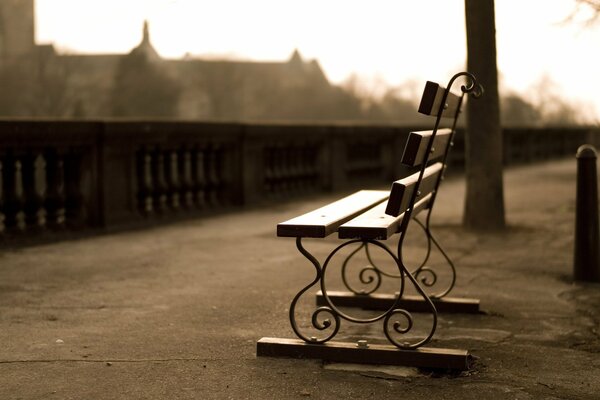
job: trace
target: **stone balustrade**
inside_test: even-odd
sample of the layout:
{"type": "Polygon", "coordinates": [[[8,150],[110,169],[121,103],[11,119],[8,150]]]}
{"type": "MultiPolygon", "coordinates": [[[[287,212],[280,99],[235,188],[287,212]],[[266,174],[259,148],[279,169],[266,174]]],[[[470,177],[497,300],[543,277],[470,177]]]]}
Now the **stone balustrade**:
{"type": "MultiPolygon", "coordinates": [[[[210,123],[191,122],[53,121],[2,120],[0,125],[0,232],[5,235],[89,228],[111,228],[146,224],[150,222],[204,215],[254,204],[266,204],[312,193],[352,189],[358,187],[382,187],[408,172],[397,161],[403,149],[408,132],[428,128],[333,124],[329,125],[210,123]]],[[[505,164],[513,164],[573,155],[580,144],[597,141],[599,130],[585,128],[508,129],[504,130],[505,164]]],[[[464,163],[462,131],[458,132],[451,158],[452,169],[459,171],[464,163]]]]}

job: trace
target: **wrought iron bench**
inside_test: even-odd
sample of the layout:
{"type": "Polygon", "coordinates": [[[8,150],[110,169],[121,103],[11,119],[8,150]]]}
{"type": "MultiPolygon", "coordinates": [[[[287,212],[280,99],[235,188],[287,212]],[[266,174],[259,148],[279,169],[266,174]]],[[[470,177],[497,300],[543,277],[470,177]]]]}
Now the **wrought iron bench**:
{"type": "Polygon", "coordinates": [[[447,296],[453,288],[456,277],[454,265],[431,232],[430,219],[439,186],[442,181],[464,95],[469,94],[476,98],[484,92],[471,73],[461,72],[452,77],[446,88],[432,82],[427,82],[419,107],[420,113],[435,117],[433,130],[410,133],[401,159],[401,163],[416,168],[416,172],[393,183],[390,191],[376,190],[363,190],[311,212],[278,224],[277,235],[281,237],[295,237],[298,251],[312,263],[316,271],[315,279],[297,294],[292,301],[289,311],[291,327],[299,339],[261,338],[257,344],[257,355],[324,359],[332,361],[409,365],[420,367],[467,369],[470,357],[467,351],[424,347],[432,338],[436,329],[438,317],[438,307],[447,311],[478,311],[479,301],[474,299],[451,299],[447,296]],[[384,334],[390,344],[372,344],[363,338],[353,342],[330,341],[338,334],[342,319],[357,324],[373,324],[382,320],[384,334]],[[410,270],[403,257],[403,248],[410,220],[416,221],[424,231],[427,242],[426,256],[419,266],[410,270]],[[320,285],[316,309],[312,313],[310,329],[321,336],[308,335],[296,317],[299,300],[315,285],[320,285]],[[333,249],[322,264],[302,245],[303,238],[325,238],[335,232],[345,241],[333,249]],[[450,271],[450,285],[437,293],[426,293],[436,281],[437,274],[428,264],[433,246],[437,248],[447,263],[450,271]],[[328,291],[327,269],[340,257],[344,257],[341,267],[341,278],[348,292],[328,291]],[[349,262],[364,250],[367,263],[355,278],[362,286],[371,285],[370,289],[356,289],[349,274],[349,262]],[[383,311],[375,316],[351,315],[340,308],[354,306],[383,311]],[[426,312],[426,327],[414,333],[415,317],[410,311],[426,312]],[[376,294],[384,277],[393,279],[395,290],[388,294],[376,294]],[[375,250],[392,262],[393,272],[384,270],[372,254],[375,250]],[[395,253],[384,242],[396,234],[400,235],[395,253]],[[458,78],[464,79],[460,94],[453,93],[450,89],[458,78]],[[450,121],[451,128],[440,128],[443,119],[450,121]],[[420,213],[425,213],[425,223],[416,218],[420,213]],[[409,295],[409,286],[414,294],[409,295]]]}

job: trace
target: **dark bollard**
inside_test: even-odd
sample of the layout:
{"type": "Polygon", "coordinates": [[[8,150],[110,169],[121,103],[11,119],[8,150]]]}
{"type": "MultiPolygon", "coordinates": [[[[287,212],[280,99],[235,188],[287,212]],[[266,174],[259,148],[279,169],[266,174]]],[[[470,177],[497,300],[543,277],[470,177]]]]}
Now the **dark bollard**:
{"type": "Polygon", "coordinates": [[[597,152],[593,146],[587,144],[579,147],[576,155],[577,161],[576,217],[575,228],[574,280],[600,282],[600,240],[598,206],[597,172],[596,167],[597,152]]]}

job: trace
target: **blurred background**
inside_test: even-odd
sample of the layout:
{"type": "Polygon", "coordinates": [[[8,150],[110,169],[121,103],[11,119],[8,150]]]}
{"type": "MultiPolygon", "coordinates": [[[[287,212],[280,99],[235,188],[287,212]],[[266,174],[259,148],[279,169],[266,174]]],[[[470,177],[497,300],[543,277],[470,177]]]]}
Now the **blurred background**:
{"type": "MultiPolygon", "coordinates": [[[[0,115],[7,117],[41,117],[87,119],[122,117],[215,121],[296,120],[322,121],[349,120],[419,123],[414,109],[424,80],[446,81],[454,72],[465,69],[466,49],[463,0],[424,0],[420,2],[308,0],[301,3],[270,0],[245,1],[147,0],[1,0],[0,13],[0,115]]],[[[595,93],[600,83],[600,58],[592,56],[600,40],[600,27],[594,22],[594,7],[578,0],[532,1],[506,0],[496,3],[497,46],[503,126],[578,125],[596,123],[600,114],[600,102],[595,93]]]]}

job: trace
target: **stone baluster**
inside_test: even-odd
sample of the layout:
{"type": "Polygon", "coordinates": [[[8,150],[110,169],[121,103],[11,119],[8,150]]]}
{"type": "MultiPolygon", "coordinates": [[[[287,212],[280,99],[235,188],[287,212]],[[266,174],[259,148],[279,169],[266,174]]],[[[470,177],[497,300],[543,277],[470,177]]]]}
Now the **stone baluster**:
{"type": "Polygon", "coordinates": [[[208,201],[211,206],[219,206],[219,195],[221,188],[220,160],[221,154],[221,150],[216,145],[212,145],[207,154],[207,161],[206,165],[207,169],[207,181],[208,201]]]}
{"type": "Polygon", "coordinates": [[[279,179],[279,194],[285,195],[289,188],[288,158],[288,147],[282,145],[278,150],[278,159],[277,172],[279,179]]]}
{"type": "Polygon", "coordinates": [[[281,180],[281,187],[284,195],[289,193],[293,188],[291,179],[290,160],[290,153],[291,147],[289,144],[280,149],[280,165],[279,169],[281,180]]]}
{"type": "Polygon", "coordinates": [[[263,147],[263,160],[264,176],[263,178],[264,188],[268,193],[272,193],[274,189],[274,171],[273,162],[274,164],[273,157],[274,159],[273,152],[274,154],[273,148],[269,147],[263,147]]]}
{"type": "Polygon", "coordinates": [[[310,153],[311,149],[310,145],[305,145],[300,149],[299,154],[299,168],[301,187],[305,190],[311,187],[310,166],[310,153]]]}
{"type": "Polygon", "coordinates": [[[24,208],[25,218],[25,222],[28,229],[39,230],[46,226],[46,212],[44,204],[47,186],[46,171],[46,163],[42,154],[36,153],[29,153],[22,158],[23,162],[22,170],[23,175],[24,208]]]}
{"type": "Polygon", "coordinates": [[[287,165],[288,161],[288,148],[283,144],[278,150],[278,159],[277,172],[279,179],[279,185],[281,193],[285,193],[288,188],[288,182],[289,184],[288,177],[289,177],[287,165]]]}
{"type": "Polygon", "coordinates": [[[279,169],[281,184],[282,193],[285,197],[291,191],[292,187],[290,179],[290,144],[283,146],[280,150],[280,164],[279,169]]]}
{"type": "Polygon", "coordinates": [[[3,165],[4,165],[2,160],[0,160],[0,233],[3,233],[5,229],[5,223],[4,225],[5,217],[5,209],[4,192],[3,165]]]}
{"type": "Polygon", "coordinates": [[[153,187],[152,164],[152,156],[146,148],[141,148],[137,154],[137,177],[138,189],[137,193],[138,201],[138,209],[142,215],[149,216],[153,211],[153,187]]]}
{"type": "Polygon", "coordinates": [[[351,142],[347,142],[345,146],[347,156],[346,157],[347,162],[345,166],[346,174],[347,172],[349,179],[355,172],[355,171],[359,169],[359,165],[361,152],[358,154],[355,153],[356,143],[351,142]]]}
{"type": "Polygon", "coordinates": [[[64,227],[65,221],[65,200],[64,177],[64,162],[63,158],[56,150],[52,149],[46,153],[46,171],[47,183],[45,203],[46,211],[47,226],[52,229],[60,229],[64,227]]]}
{"type": "Polygon", "coordinates": [[[178,159],[178,155],[176,150],[166,152],[165,173],[167,180],[167,201],[170,208],[175,211],[179,210],[180,206],[180,187],[179,176],[178,159]]]}
{"type": "Polygon", "coordinates": [[[273,177],[273,194],[277,195],[282,191],[284,178],[282,165],[283,159],[282,153],[283,149],[279,146],[277,146],[272,149],[273,153],[272,175],[273,177]]]}
{"type": "Polygon", "coordinates": [[[74,150],[65,155],[64,163],[65,165],[65,212],[66,224],[72,228],[81,228],[85,226],[86,214],[86,208],[85,199],[82,190],[83,162],[83,156],[81,152],[74,150]]]}
{"type": "Polygon", "coordinates": [[[291,159],[292,166],[292,170],[294,182],[294,186],[296,190],[300,192],[304,190],[303,173],[301,158],[304,147],[303,145],[299,145],[294,147],[292,153],[292,161],[291,159]]]}
{"type": "Polygon", "coordinates": [[[296,145],[291,142],[286,149],[284,157],[285,173],[285,179],[287,183],[287,188],[289,193],[293,193],[297,191],[297,185],[295,164],[294,156],[296,145]]]}
{"type": "Polygon", "coordinates": [[[192,158],[193,184],[193,189],[194,197],[196,205],[199,209],[203,209],[206,205],[206,188],[207,182],[205,162],[205,153],[202,147],[194,150],[194,155],[192,158]]]}
{"type": "Polygon", "coordinates": [[[319,157],[320,149],[318,145],[311,145],[308,151],[307,157],[308,167],[310,177],[311,187],[316,186],[320,180],[320,176],[322,176],[323,172],[321,168],[322,164],[319,163],[320,159],[319,157]]]}
{"type": "Polygon", "coordinates": [[[152,166],[153,188],[153,207],[157,213],[161,213],[167,211],[167,186],[165,176],[164,156],[160,148],[153,152],[151,168],[152,166]]]}
{"type": "Polygon", "coordinates": [[[295,163],[295,155],[297,147],[291,143],[287,148],[285,156],[286,174],[286,180],[288,183],[288,188],[291,193],[298,191],[297,180],[297,171],[295,163]]]}
{"type": "Polygon", "coordinates": [[[5,197],[4,201],[5,217],[5,226],[7,231],[16,232],[24,230],[25,224],[22,171],[22,165],[20,159],[10,153],[5,159],[4,174],[4,191],[5,197]]]}
{"type": "Polygon", "coordinates": [[[179,174],[181,178],[180,183],[180,196],[182,205],[187,209],[192,209],[194,204],[193,185],[192,162],[192,155],[190,151],[182,147],[179,157],[179,174]]]}

